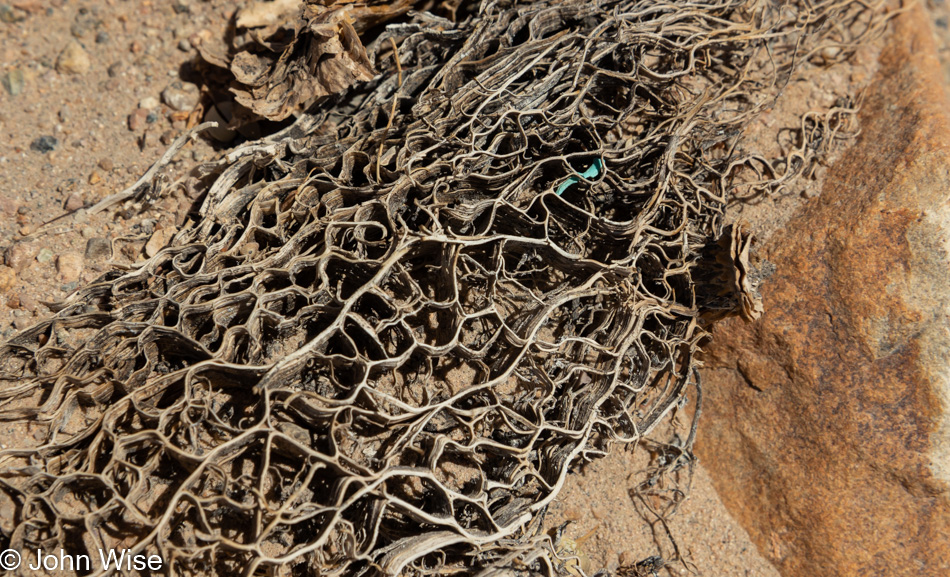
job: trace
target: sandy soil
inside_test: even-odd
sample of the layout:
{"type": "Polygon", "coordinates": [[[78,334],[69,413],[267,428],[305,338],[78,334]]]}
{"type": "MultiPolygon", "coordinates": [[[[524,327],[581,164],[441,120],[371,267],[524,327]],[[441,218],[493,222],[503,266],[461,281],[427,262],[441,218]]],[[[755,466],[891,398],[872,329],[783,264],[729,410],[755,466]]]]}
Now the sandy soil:
{"type": "MultiPolygon", "coordinates": [[[[163,89],[189,74],[189,62],[195,53],[188,40],[203,29],[220,31],[236,5],[223,0],[120,1],[4,0],[0,2],[0,198],[0,247],[5,265],[0,268],[0,335],[5,338],[51,314],[46,304],[63,298],[79,284],[91,281],[113,265],[143,259],[142,246],[158,230],[167,230],[180,223],[191,206],[187,197],[166,198],[127,219],[108,213],[88,216],[83,209],[133,183],[160,156],[169,140],[184,130],[185,122],[160,100],[163,89]],[[79,43],[90,60],[87,72],[69,73],[59,58],[73,40],[79,43]],[[103,239],[114,247],[112,256],[86,247],[102,246],[103,239]]],[[[615,569],[619,563],[672,552],[663,525],[651,525],[641,515],[630,492],[647,461],[643,451],[621,451],[592,464],[571,480],[549,513],[549,527],[571,520],[564,533],[574,539],[590,535],[578,548],[590,557],[591,568],[615,569]]],[[[691,492],[668,526],[688,563],[670,567],[670,574],[772,577],[778,575],[721,504],[702,465],[696,468],[691,492]]],[[[873,50],[860,53],[857,66],[844,68],[831,77],[792,84],[788,108],[775,110],[750,131],[782,125],[803,112],[805,103],[831,99],[869,78],[875,57],[873,50]]],[[[778,226],[821,184],[817,181],[777,201],[743,208],[764,234],[778,226]]],[[[171,171],[180,173],[217,152],[205,142],[188,145],[171,171]]],[[[26,433],[3,426],[0,435],[26,433]]]]}

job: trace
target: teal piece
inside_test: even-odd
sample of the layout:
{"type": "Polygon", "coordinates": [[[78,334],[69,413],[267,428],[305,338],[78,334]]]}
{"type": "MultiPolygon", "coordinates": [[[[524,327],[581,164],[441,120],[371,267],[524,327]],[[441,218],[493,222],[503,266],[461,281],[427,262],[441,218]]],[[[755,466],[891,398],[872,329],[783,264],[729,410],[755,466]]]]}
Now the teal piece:
{"type": "MultiPolygon", "coordinates": [[[[603,161],[599,158],[594,161],[592,165],[579,175],[588,180],[598,177],[603,169],[603,161]]],[[[572,185],[580,181],[582,179],[577,176],[569,176],[557,189],[555,194],[560,195],[572,185]]]]}

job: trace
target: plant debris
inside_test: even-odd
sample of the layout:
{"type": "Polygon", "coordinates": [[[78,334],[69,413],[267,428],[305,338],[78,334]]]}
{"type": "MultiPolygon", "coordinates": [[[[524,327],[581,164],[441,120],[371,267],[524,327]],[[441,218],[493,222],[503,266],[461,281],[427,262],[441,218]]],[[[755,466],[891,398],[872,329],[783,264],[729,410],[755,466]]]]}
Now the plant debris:
{"type": "MultiPolygon", "coordinates": [[[[726,202],[736,190],[768,192],[806,170],[840,122],[819,115],[786,159],[762,159],[734,147],[742,126],[772,104],[799,61],[819,58],[830,41],[841,58],[880,27],[880,6],[846,1],[781,3],[721,0],[692,5],[639,0],[553,1],[486,2],[453,20],[401,5],[307,2],[289,28],[260,16],[221,62],[236,74],[239,98],[267,117],[281,118],[330,93],[284,130],[233,149],[183,182],[168,185],[157,174],[183,140],[134,186],[90,212],[183,185],[204,196],[199,216],[136,270],[113,270],[60,303],[56,316],[18,334],[0,348],[0,420],[30,420],[33,433],[0,450],[0,504],[16,512],[0,530],[9,548],[87,553],[121,547],[163,558],[175,575],[344,575],[553,574],[566,570],[540,519],[575,465],[606,454],[613,445],[638,443],[695,389],[695,359],[708,315],[758,312],[742,264],[748,240],[736,231],[723,241],[726,202]],[[356,35],[403,14],[364,43],[356,35]]],[[[633,574],[656,572],[646,561],[633,574]]],[[[687,456],[692,436],[676,452],[687,456]]]]}

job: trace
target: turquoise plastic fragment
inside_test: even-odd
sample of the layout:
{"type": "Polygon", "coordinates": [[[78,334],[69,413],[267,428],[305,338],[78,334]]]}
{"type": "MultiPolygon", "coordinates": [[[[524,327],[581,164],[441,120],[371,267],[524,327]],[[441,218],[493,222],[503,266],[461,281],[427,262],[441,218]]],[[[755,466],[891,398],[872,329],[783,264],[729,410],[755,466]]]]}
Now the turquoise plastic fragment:
{"type": "MultiPolygon", "coordinates": [[[[588,180],[598,177],[603,169],[603,161],[599,158],[594,161],[592,165],[579,175],[588,180]]],[[[577,176],[569,176],[563,183],[559,185],[556,191],[556,195],[560,195],[572,185],[580,181],[582,179],[577,176]]]]}

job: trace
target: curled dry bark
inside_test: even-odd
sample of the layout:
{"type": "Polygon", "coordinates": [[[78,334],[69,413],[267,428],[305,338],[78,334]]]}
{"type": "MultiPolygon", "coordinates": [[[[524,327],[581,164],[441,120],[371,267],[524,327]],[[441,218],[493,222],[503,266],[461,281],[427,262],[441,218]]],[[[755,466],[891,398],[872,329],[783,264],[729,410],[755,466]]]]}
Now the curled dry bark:
{"type": "MultiPolygon", "coordinates": [[[[820,38],[846,49],[875,29],[873,7],[846,1],[791,4],[741,0],[675,3],[635,0],[486,2],[456,24],[421,12],[389,26],[364,50],[383,67],[379,75],[312,110],[283,132],[237,148],[195,175],[206,194],[200,218],[136,271],[114,271],[69,297],[56,316],[20,333],[0,348],[0,420],[33,422],[34,433],[0,452],[0,502],[16,512],[0,529],[4,546],[84,553],[121,546],[164,558],[170,575],[304,575],[556,573],[562,565],[538,526],[573,464],[605,454],[614,443],[636,443],[686,398],[703,327],[701,317],[733,308],[754,316],[755,304],[734,291],[748,275],[709,251],[723,234],[724,206],[735,184],[763,189],[784,182],[776,163],[762,167],[733,148],[742,126],[776,98],[782,83],[820,38]]],[[[746,242],[738,232],[722,245],[740,257],[746,242]]],[[[784,160],[789,171],[808,164],[784,160]]]]}

